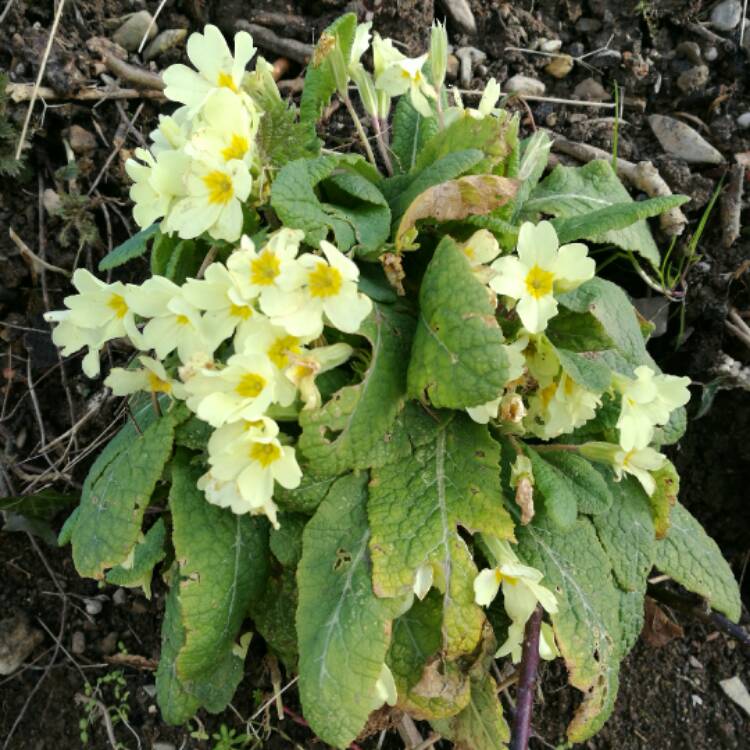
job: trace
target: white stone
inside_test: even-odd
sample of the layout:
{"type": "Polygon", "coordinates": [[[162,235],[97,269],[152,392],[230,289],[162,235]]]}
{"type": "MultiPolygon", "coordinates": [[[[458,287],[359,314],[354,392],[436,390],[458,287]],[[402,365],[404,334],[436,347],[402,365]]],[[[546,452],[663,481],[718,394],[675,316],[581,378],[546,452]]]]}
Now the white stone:
{"type": "Polygon", "coordinates": [[[515,75],[506,82],[504,87],[505,93],[515,93],[523,95],[538,96],[544,95],[546,88],[545,84],[537,79],[522,75],[515,75]]]}
{"type": "Polygon", "coordinates": [[[715,29],[722,31],[731,31],[740,23],[742,16],[742,3],[738,0],[725,0],[715,6],[711,13],[710,20],[715,29]]]}

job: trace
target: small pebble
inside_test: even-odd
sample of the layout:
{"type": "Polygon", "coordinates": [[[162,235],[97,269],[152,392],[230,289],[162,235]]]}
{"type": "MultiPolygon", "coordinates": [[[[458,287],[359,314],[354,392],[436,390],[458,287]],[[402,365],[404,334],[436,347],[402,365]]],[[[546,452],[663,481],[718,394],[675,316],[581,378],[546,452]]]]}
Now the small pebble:
{"type": "Polygon", "coordinates": [[[122,588],[118,588],[113,595],[112,599],[114,604],[118,606],[124,605],[128,601],[127,592],[122,588]]]}
{"type": "Polygon", "coordinates": [[[697,92],[704,88],[709,79],[709,68],[705,65],[698,65],[680,74],[677,80],[677,86],[684,94],[692,94],[697,92]]]}
{"type": "Polygon", "coordinates": [[[700,65],[702,61],[700,45],[693,41],[683,41],[677,46],[675,51],[680,55],[696,65],[700,65]]]}
{"type": "Polygon", "coordinates": [[[593,78],[587,78],[578,84],[573,91],[574,98],[586,101],[602,102],[608,100],[612,97],[601,84],[593,78]]]}
{"type": "Polygon", "coordinates": [[[85,636],[82,631],[76,631],[72,634],[71,641],[71,653],[78,655],[82,655],[85,651],[86,645],[85,636]]]}
{"type": "Polygon", "coordinates": [[[555,57],[549,64],[545,66],[545,71],[549,74],[556,78],[561,79],[567,76],[573,68],[573,59],[570,55],[564,54],[555,57]]]}
{"type": "Polygon", "coordinates": [[[117,650],[118,632],[110,632],[107,636],[100,640],[98,646],[101,653],[106,656],[111,655],[117,650]]]}
{"type": "Polygon", "coordinates": [[[43,635],[41,631],[31,628],[28,617],[23,613],[19,613],[11,617],[0,620],[0,675],[10,675],[20,666],[43,639],[43,635]]]}
{"type": "Polygon", "coordinates": [[[690,163],[719,164],[723,163],[724,159],[720,152],[709,143],[695,130],[683,122],[670,117],[659,115],[651,115],[648,119],[650,126],[666,153],[690,163]]]}
{"type": "Polygon", "coordinates": [[[144,60],[148,62],[181,43],[187,36],[187,29],[169,29],[164,31],[154,38],[146,48],[143,55],[144,60]]]}
{"type": "Polygon", "coordinates": [[[597,19],[584,17],[579,19],[575,26],[576,30],[580,33],[594,33],[598,31],[602,28],[602,23],[597,19]]]}
{"type": "Polygon", "coordinates": [[[555,112],[551,112],[545,117],[545,122],[546,126],[551,128],[556,126],[558,119],[558,114],[555,112]]]}
{"type": "Polygon", "coordinates": [[[139,47],[148,28],[148,36],[147,41],[151,40],[156,36],[158,29],[156,24],[151,25],[152,17],[148,11],[144,10],[133,14],[116,30],[112,36],[112,40],[130,52],[135,52],[139,47]]]}
{"type": "Polygon", "coordinates": [[[447,78],[450,80],[456,80],[458,76],[460,63],[457,57],[453,54],[449,54],[447,60],[447,78]]]}
{"type": "Polygon", "coordinates": [[[711,13],[710,20],[714,28],[725,32],[733,30],[740,22],[742,17],[742,3],[738,0],[724,0],[714,7],[711,13]]]}
{"type": "Polygon", "coordinates": [[[85,608],[87,613],[92,616],[95,616],[101,613],[103,606],[101,601],[97,599],[87,599],[85,602],[85,608]]]}
{"type": "Polygon", "coordinates": [[[92,151],[96,148],[97,144],[96,136],[89,131],[78,125],[74,124],[68,129],[68,137],[70,145],[74,153],[80,154],[92,151]]]}
{"type": "Polygon", "coordinates": [[[444,7],[450,18],[462,33],[473,35],[476,34],[477,30],[476,22],[468,0],[451,0],[451,2],[446,3],[444,7]]]}
{"type": "Polygon", "coordinates": [[[42,199],[44,208],[48,214],[53,215],[57,213],[61,206],[61,199],[58,193],[51,188],[46,188],[43,193],[42,199]]]}
{"type": "Polygon", "coordinates": [[[152,750],[176,750],[175,745],[170,743],[164,742],[157,742],[152,745],[152,750]]]}
{"type": "Polygon", "coordinates": [[[737,117],[737,123],[740,128],[745,129],[750,128],[750,112],[745,112],[737,117]]]}
{"type": "Polygon", "coordinates": [[[540,45],[539,49],[544,52],[551,53],[557,52],[561,49],[562,45],[562,41],[558,39],[548,40],[549,39],[544,39],[540,41],[540,45]]]}
{"type": "Polygon", "coordinates": [[[545,84],[537,79],[522,75],[515,75],[506,82],[504,88],[507,93],[517,93],[523,95],[527,95],[540,96],[544,95],[546,88],[545,84]]]}
{"type": "Polygon", "coordinates": [[[580,42],[574,42],[568,46],[568,52],[573,58],[577,58],[584,54],[585,50],[584,45],[580,42]]]}
{"type": "Polygon", "coordinates": [[[719,55],[718,50],[715,46],[711,46],[706,49],[704,53],[704,57],[706,61],[711,62],[715,61],[719,55]]]}

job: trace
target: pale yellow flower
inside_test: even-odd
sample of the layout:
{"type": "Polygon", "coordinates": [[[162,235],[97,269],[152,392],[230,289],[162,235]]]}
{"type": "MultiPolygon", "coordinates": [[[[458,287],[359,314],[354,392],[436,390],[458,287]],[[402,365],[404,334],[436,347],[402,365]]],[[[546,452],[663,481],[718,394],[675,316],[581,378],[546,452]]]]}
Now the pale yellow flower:
{"type": "Polygon", "coordinates": [[[177,399],[185,399],[186,391],[183,384],[169,376],[162,363],[148,356],[140,356],[139,361],[143,367],[135,369],[113,368],[104,382],[112,391],[115,396],[123,396],[142,391],[158,394],[163,393],[177,399]]]}

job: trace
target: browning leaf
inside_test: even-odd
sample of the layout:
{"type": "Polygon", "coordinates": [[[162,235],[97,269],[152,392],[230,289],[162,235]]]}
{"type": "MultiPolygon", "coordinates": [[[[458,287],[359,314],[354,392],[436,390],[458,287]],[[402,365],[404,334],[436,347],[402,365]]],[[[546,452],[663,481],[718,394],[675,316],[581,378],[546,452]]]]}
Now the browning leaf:
{"type": "Polygon", "coordinates": [[[518,181],[512,179],[490,175],[469,175],[435,185],[424,191],[412,202],[402,218],[396,236],[396,249],[400,251],[411,246],[416,236],[415,226],[418,219],[433,218],[440,222],[463,219],[471,215],[485,215],[502,206],[515,196],[519,186],[518,181]]]}

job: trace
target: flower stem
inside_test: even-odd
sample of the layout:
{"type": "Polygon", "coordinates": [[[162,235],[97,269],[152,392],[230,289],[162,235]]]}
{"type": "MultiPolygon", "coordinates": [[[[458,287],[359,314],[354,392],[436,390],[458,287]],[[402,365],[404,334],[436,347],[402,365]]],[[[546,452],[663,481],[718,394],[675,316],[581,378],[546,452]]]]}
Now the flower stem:
{"type": "Polygon", "coordinates": [[[531,731],[531,717],[537,672],[539,661],[539,644],[542,613],[542,608],[538,604],[525,626],[523,647],[518,686],[515,718],[513,724],[511,740],[508,750],[527,750],[531,731]]]}
{"type": "Polygon", "coordinates": [[[382,125],[380,118],[376,117],[370,117],[376,134],[378,147],[380,153],[385,165],[389,177],[393,175],[393,167],[389,152],[388,146],[386,142],[382,125]]]}
{"type": "Polygon", "coordinates": [[[368,159],[373,165],[377,167],[375,156],[361,122],[352,102],[349,96],[341,97],[353,121],[356,130],[365,151],[368,159]]]}

